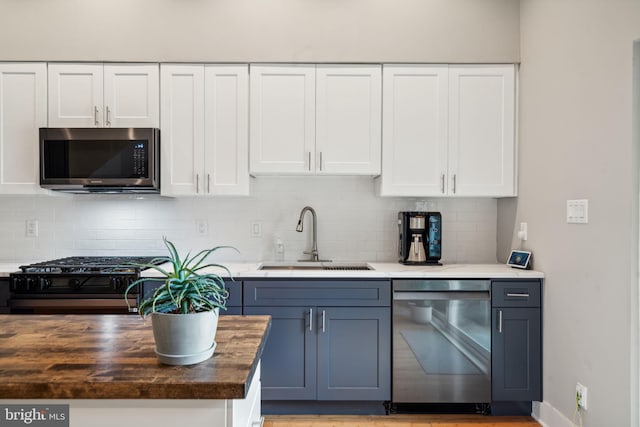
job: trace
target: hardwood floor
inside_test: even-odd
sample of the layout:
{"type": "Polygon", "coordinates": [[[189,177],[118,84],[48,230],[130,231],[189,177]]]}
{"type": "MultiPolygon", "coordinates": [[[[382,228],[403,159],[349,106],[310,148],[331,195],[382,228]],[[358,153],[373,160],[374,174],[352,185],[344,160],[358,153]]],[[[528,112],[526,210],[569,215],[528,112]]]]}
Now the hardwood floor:
{"type": "Polygon", "coordinates": [[[265,416],[264,427],[476,427],[480,426],[491,427],[541,427],[532,417],[520,416],[495,416],[469,415],[413,415],[395,414],[390,416],[316,415],[273,415],[265,416]]]}

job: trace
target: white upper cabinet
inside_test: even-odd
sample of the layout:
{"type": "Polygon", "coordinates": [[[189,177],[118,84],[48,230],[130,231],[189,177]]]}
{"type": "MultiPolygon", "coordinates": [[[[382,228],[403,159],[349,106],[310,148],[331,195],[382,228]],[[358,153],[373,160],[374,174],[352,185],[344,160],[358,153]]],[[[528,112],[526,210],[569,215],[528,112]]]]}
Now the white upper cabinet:
{"type": "Polygon", "coordinates": [[[375,175],[380,173],[381,115],[381,70],[379,65],[252,65],[250,75],[250,169],[252,174],[348,174],[375,175]]]}
{"type": "Polygon", "coordinates": [[[380,66],[360,65],[345,66],[331,65],[318,65],[316,71],[316,154],[316,172],[326,174],[346,174],[379,175],[381,167],[381,105],[382,87],[380,66]]]}
{"type": "Polygon", "coordinates": [[[249,195],[248,152],[248,65],[162,64],[161,69],[162,117],[161,191],[163,195],[181,196],[249,195]]]}
{"type": "Polygon", "coordinates": [[[444,65],[425,66],[421,65],[384,65],[383,144],[383,160],[381,182],[381,195],[406,196],[429,195],[443,195],[447,166],[448,132],[448,67],[444,65]]]}
{"type": "Polygon", "coordinates": [[[464,196],[515,196],[515,65],[487,65],[485,66],[450,66],[449,91],[450,95],[449,112],[449,194],[464,196]]]}
{"type": "Polygon", "coordinates": [[[48,192],[39,187],[39,127],[46,127],[47,81],[47,69],[45,63],[0,63],[0,194],[44,194],[48,192]]]}
{"type": "Polygon", "coordinates": [[[386,196],[479,196],[502,197],[515,195],[515,65],[464,65],[458,66],[436,65],[384,65],[383,143],[383,164],[379,193],[386,196]]]}
{"type": "Polygon", "coordinates": [[[250,170],[252,174],[311,174],[315,171],[315,65],[250,65],[250,170]]]}
{"type": "Polygon", "coordinates": [[[48,67],[49,95],[49,127],[159,127],[159,72],[157,64],[96,64],[52,63],[48,67]]]}

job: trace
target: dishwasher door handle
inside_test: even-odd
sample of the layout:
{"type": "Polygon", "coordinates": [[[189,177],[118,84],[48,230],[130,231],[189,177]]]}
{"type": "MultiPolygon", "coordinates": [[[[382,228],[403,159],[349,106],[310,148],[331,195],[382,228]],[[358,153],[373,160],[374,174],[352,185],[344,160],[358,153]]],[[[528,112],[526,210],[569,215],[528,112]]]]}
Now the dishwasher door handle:
{"type": "Polygon", "coordinates": [[[489,291],[444,291],[440,292],[436,291],[423,291],[419,292],[413,291],[393,291],[393,300],[478,300],[489,299],[490,295],[489,291]]]}

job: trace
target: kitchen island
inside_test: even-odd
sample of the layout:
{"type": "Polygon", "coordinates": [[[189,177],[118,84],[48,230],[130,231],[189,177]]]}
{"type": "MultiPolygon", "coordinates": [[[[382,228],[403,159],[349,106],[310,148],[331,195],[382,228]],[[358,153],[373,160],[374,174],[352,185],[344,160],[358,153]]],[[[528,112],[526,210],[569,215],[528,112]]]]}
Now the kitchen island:
{"type": "Polygon", "coordinates": [[[260,359],[270,326],[270,318],[266,316],[224,316],[219,319],[216,350],[212,358],[199,364],[190,366],[170,366],[159,364],[155,354],[151,322],[132,315],[57,315],[49,316],[27,315],[1,315],[0,320],[0,405],[17,404],[70,404],[70,426],[102,426],[148,424],[162,427],[179,425],[232,427],[249,426],[260,419],[260,359]]]}

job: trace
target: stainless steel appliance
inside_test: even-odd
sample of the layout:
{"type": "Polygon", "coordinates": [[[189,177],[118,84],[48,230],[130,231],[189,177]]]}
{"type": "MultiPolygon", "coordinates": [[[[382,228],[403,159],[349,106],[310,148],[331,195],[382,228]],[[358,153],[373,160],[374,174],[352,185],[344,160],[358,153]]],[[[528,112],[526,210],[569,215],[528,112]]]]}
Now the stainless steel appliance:
{"type": "Polygon", "coordinates": [[[21,266],[19,271],[9,275],[9,297],[8,304],[10,313],[41,314],[93,313],[122,314],[137,311],[141,288],[133,288],[128,295],[129,304],[132,308],[128,308],[124,295],[127,286],[140,277],[140,269],[128,263],[162,263],[152,257],[71,257],[21,266]]]}
{"type": "Polygon", "coordinates": [[[490,377],[491,359],[491,333],[490,280],[393,280],[393,316],[392,401],[394,405],[402,404],[461,403],[488,404],[491,400],[491,381],[490,377]]]}
{"type": "Polygon", "coordinates": [[[438,212],[407,211],[398,213],[398,227],[399,231],[398,250],[399,263],[420,265],[427,264],[438,264],[441,258],[442,240],[441,242],[442,230],[442,215],[438,212]]]}
{"type": "Polygon", "coordinates": [[[40,128],[40,186],[53,190],[80,193],[98,193],[102,192],[117,193],[159,193],[160,186],[159,141],[159,129],[151,128],[40,128]]]}

